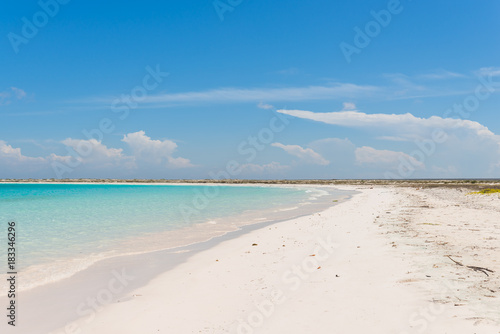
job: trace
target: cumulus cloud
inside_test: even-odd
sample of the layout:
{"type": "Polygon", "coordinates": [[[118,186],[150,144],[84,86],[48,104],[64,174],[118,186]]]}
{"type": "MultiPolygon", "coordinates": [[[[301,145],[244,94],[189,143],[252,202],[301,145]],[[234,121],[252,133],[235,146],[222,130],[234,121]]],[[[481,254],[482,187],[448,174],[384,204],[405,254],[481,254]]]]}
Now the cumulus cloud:
{"type": "Polygon", "coordinates": [[[185,158],[179,157],[175,158],[171,157],[167,157],[168,162],[167,166],[171,168],[177,169],[178,168],[185,168],[194,167],[194,166],[190,161],[190,160],[185,158]]]}
{"type": "Polygon", "coordinates": [[[304,162],[309,163],[321,165],[328,165],[330,162],[322,157],[322,156],[310,148],[303,148],[298,145],[286,145],[279,143],[272,143],[271,146],[280,148],[289,154],[297,157],[304,161],[304,162]]]}
{"type": "Polygon", "coordinates": [[[391,169],[396,167],[403,161],[409,161],[413,165],[420,169],[426,168],[424,164],[413,157],[403,152],[399,152],[388,150],[380,150],[366,146],[356,148],[355,155],[357,163],[362,164],[376,165],[380,167],[383,167],[391,169]]]}
{"type": "Polygon", "coordinates": [[[177,149],[177,143],[167,139],[162,141],[160,140],[154,140],[147,136],[144,131],[139,131],[137,132],[128,134],[123,137],[122,141],[128,144],[132,151],[136,159],[146,162],[153,163],[158,165],[163,164],[167,167],[172,168],[184,168],[193,166],[189,160],[181,157],[174,158],[172,156],[177,149]]]}
{"type": "Polygon", "coordinates": [[[74,156],[60,156],[53,153],[51,153],[47,158],[49,161],[54,162],[62,163],[68,165],[73,164],[75,160],[82,164],[83,160],[82,158],[77,156],[73,157],[74,156]]]}
{"type": "MultiPolygon", "coordinates": [[[[73,149],[77,154],[76,159],[78,159],[81,163],[89,165],[89,164],[94,165],[99,168],[108,168],[122,165],[129,168],[133,167],[133,158],[123,155],[123,149],[110,148],[95,139],[86,140],[69,138],[62,141],[63,144],[73,149]]],[[[60,160],[69,159],[68,157],[59,157],[60,160]]]]}
{"type": "MultiPolygon", "coordinates": [[[[59,141],[57,146],[48,148],[41,147],[47,154],[43,157],[32,157],[23,155],[20,148],[15,148],[0,139],[0,171],[3,177],[73,177],[122,177],[145,174],[150,175],[163,176],[164,169],[182,169],[194,166],[189,159],[173,156],[177,148],[177,144],[169,140],[154,140],[147,136],[144,131],[126,134],[123,139],[133,154],[126,154],[123,148],[108,147],[102,142],[95,139],[90,140],[69,138],[59,141]],[[48,151],[54,149],[67,152],[66,155],[48,151]]],[[[23,140],[32,144],[37,144],[31,141],[23,140]]]]}
{"type": "Polygon", "coordinates": [[[4,141],[0,139],[0,162],[3,164],[18,165],[24,163],[42,163],[46,160],[41,157],[31,157],[23,155],[20,148],[15,148],[8,144],[4,141]]]}

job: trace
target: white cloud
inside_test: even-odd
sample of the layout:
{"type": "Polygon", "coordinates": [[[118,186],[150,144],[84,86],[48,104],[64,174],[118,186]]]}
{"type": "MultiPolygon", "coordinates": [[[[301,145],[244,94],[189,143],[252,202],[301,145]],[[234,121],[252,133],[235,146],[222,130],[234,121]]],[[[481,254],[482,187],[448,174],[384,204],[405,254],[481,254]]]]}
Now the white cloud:
{"type": "Polygon", "coordinates": [[[175,158],[171,157],[167,157],[168,163],[168,167],[176,169],[177,168],[183,168],[194,167],[194,166],[190,161],[190,160],[185,158],[179,157],[175,158]]]}
{"type": "MultiPolygon", "coordinates": [[[[76,158],[83,164],[92,165],[97,168],[105,168],[123,166],[130,168],[134,167],[134,158],[123,155],[123,149],[109,148],[101,142],[94,139],[87,140],[67,138],[61,142],[63,144],[73,149],[77,154],[76,158]]],[[[69,161],[70,158],[66,157],[62,157],[52,156],[52,158],[69,161]]]]}
{"type": "MultiPolygon", "coordinates": [[[[496,168],[500,163],[500,136],[494,133],[487,127],[475,121],[434,116],[426,118],[417,117],[409,113],[403,114],[368,114],[356,111],[346,111],[323,113],[317,113],[301,110],[276,110],[279,112],[288,115],[334,125],[366,129],[371,133],[377,133],[381,135],[375,138],[384,140],[404,142],[405,151],[425,156],[426,163],[441,166],[451,165],[455,167],[459,176],[466,177],[476,177],[481,174],[485,177],[494,177],[496,168]],[[433,137],[437,133],[442,133],[437,137],[433,137]],[[477,168],[479,163],[482,168],[477,168]]],[[[368,151],[362,152],[367,156],[358,156],[359,159],[368,161],[368,151]]],[[[432,177],[430,168],[427,175],[432,177]]],[[[334,160],[328,156],[329,161],[334,160]]]]}
{"type": "Polygon", "coordinates": [[[352,111],[356,110],[356,105],[354,103],[350,102],[344,102],[343,105],[343,111],[345,111],[352,110],[352,111]]]}
{"type": "Polygon", "coordinates": [[[322,157],[322,156],[310,148],[305,149],[298,145],[286,145],[279,143],[272,143],[271,146],[277,147],[282,149],[289,154],[295,156],[308,163],[316,164],[321,165],[328,165],[330,162],[322,157]]]}
{"type": "Polygon", "coordinates": [[[486,127],[475,121],[449,118],[444,118],[437,116],[432,116],[428,118],[424,118],[416,117],[410,113],[402,114],[370,114],[354,111],[346,111],[323,113],[315,113],[310,111],[296,110],[276,110],[279,112],[288,115],[334,125],[338,125],[350,127],[368,127],[391,128],[396,132],[413,133],[417,133],[424,129],[432,129],[439,128],[444,130],[449,129],[451,130],[462,129],[470,130],[479,136],[486,137],[498,137],[486,127]]]}
{"type": "Polygon", "coordinates": [[[378,150],[374,148],[366,146],[355,149],[356,162],[360,164],[365,164],[376,165],[380,167],[384,167],[389,169],[393,169],[397,168],[401,161],[408,161],[414,166],[420,169],[426,168],[424,164],[413,157],[403,152],[399,152],[387,150],[378,150]]]}
{"type": "Polygon", "coordinates": [[[0,161],[2,164],[17,165],[24,163],[42,163],[46,161],[43,157],[29,157],[23,155],[20,148],[15,148],[8,144],[4,141],[0,139],[0,161]]]}
{"type": "Polygon", "coordinates": [[[380,136],[375,139],[390,141],[400,142],[404,142],[409,141],[409,138],[394,136],[380,136]]]}
{"type": "Polygon", "coordinates": [[[178,158],[171,157],[177,148],[177,143],[167,139],[162,141],[160,140],[154,140],[147,136],[144,131],[138,131],[138,132],[126,134],[121,140],[129,145],[136,159],[141,161],[153,163],[158,165],[163,164],[168,167],[173,168],[180,168],[191,167],[193,166],[188,159],[178,157],[178,158]]]}
{"type": "Polygon", "coordinates": [[[442,69],[439,70],[436,70],[436,71],[423,74],[417,76],[417,78],[421,79],[434,80],[438,80],[449,79],[466,77],[462,74],[442,69]]]}
{"type": "Polygon", "coordinates": [[[479,76],[489,76],[493,77],[500,76],[500,67],[482,67],[484,68],[480,68],[480,69],[474,73],[479,76]]]}
{"type": "MultiPolygon", "coordinates": [[[[177,148],[177,144],[169,140],[153,140],[142,131],[125,135],[123,141],[131,147],[132,155],[127,155],[122,148],[109,147],[93,138],[89,140],[68,138],[57,143],[65,146],[68,151],[67,155],[60,155],[50,151],[46,157],[31,157],[23,155],[20,148],[13,147],[0,139],[0,166],[4,167],[0,176],[25,177],[57,177],[61,176],[68,177],[95,177],[121,177],[130,176],[134,173],[145,173],[163,176],[165,168],[178,169],[193,167],[192,163],[186,158],[173,156],[177,148]],[[59,175],[54,166],[63,174],[59,175]]],[[[45,151],[55,148],[45,148],[41,147],[45,151]]],[[[32,140],[23,140],[32,144],[32,140]]],[[[168,175],[180,175],[173,172],[168,175]]]]}
{"type": "Polygon", "coordinates": [[[26,97],[27,95],[25,91],[19,88],[13,87],[11,87],[11,91],[12,90],[14,94],[17,99],[22,99],[26,97]]]}
{"type": "Polygon", "coordinates": [[[25,91],[19,88],[15,87],[12,87],[8,90],[0,92],[0,105],[7,105],[11,103],[12,98],[19,100],[26,98],[27,95],[25,91]]]}
{"type": "Polygon", "coordinates": [[[145,102],[236,102],[279,101],[323,100],[352,96],[353,97],[360,93],[369,93],[377,90],[371,86],[363,86],[345,83],[340,83],[329,86],[313,86],[293,88],[269,88],[265,89],[261,88],[248,89],[224,88],[206,91],[168,94],[152,96],[145,99],[145,102]]]}
{"type": "Polygon", "coordinates": [[[272,105],[261,102],[258,104],[258,108],[268,110],[274,109],[276,108],[272,105]]]}
{"type": "Polygon", "coordinates": [[[47,159],[50,161],[55,162],[59,162],[68,165],[72,164],[75,160],[79,162],[79,163],[83,163],[83,159],[81,157],[75,156],[76,157],[68,156],[60,156],[53,153],[51,153],[47,159]]]}
{"type": "MultiPolygon", "coordinates": [[[[238,103],[253,102],[258,103],[262,101],[294,101],[317,100],[332,100],[340,98],[353,98],[361,96],[371,96],[380,89],[379,88],[367,85],[359,85],[347,83],[334,83],[330,85],[320,86],[292,87],[278,88],[220,88],[202,91],[197,91],[152,95],[145,97],[141,102],[141,106],[157,107],[170,106],[178,104],[209,103],[238,103]]],[[[83,102],[100,103],[109,103],[115,99],[109,97],[107,98],[93,98],[85,100],[83,102]]],[[[77,100],[72,102],[82,102],[77,100]]]]}

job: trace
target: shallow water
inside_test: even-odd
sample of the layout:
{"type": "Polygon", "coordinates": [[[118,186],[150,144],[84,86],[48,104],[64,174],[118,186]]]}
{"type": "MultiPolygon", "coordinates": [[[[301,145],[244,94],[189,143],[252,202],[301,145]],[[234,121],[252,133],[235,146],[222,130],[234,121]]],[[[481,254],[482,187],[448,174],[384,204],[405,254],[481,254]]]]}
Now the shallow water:
{"type": "MultiPolygon", "coordinates": [[[[286,215],[297,215],[302,207],[313,205],[323,198],[332,196],[332,192],[311,188],[284,187],[172,185],[44,184],[0,184],[0,221],[3,226],[0,239],[7,248],[7,221],[16,221],[17,270],[21,272],[20,290],[44,284],[68,277],[100,260],[119,255],[141,253],[199,242],[235,229],[242,225],[282,218],[286,215]]],[[[0,263],[7,263],[6,252],[1,252],[0,263]]]]}

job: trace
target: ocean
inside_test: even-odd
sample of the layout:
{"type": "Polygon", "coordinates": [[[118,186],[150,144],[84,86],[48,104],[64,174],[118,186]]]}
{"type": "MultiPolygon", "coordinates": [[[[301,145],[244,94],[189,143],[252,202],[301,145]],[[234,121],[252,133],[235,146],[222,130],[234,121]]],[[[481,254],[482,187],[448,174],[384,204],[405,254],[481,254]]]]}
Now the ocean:
{"type": "MultiPolygon", "coordinates": [[[[300,215],[301,208],[321,202],[331,204],[333,198],[341,198],[344,193],[310,187],[174,185],[84,184],[0,184],[0,240],[5,251],[1,251],[0,263],[7,265],[7,234],[8,222],[14,221],[16,225],[16,270],[20,272],[19,289],[23,290],[59,280],[85,269],[97,261],[115,256],[140,253],[170,248],[206,240],[236,229],[242,225],[287,218],[300,215]]],[[[6,290],[1,288],[0,295],[6,290]]]]}

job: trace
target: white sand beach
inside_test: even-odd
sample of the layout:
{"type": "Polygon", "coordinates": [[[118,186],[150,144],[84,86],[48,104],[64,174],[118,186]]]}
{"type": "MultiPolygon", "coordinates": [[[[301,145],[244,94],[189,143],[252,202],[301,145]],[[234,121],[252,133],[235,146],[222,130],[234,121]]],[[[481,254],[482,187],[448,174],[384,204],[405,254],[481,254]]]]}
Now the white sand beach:
{"type": "Polygon", "coordinates": [[[361,187],[345,186],[340,188],[360,191],[353,198],[319,213],[273,224],[222,242],[193,256],[124,297],[87,312],[86,316],[53,333],[366,333],[489,333],[500,333],[500,261],[499,241],[500,233],[500,201],[497,195],[467,195],[465,190],[447,188],[423,189],[392,187],[361,187]],[[481,267],[478,271],[466,266],[481,267]]]}

